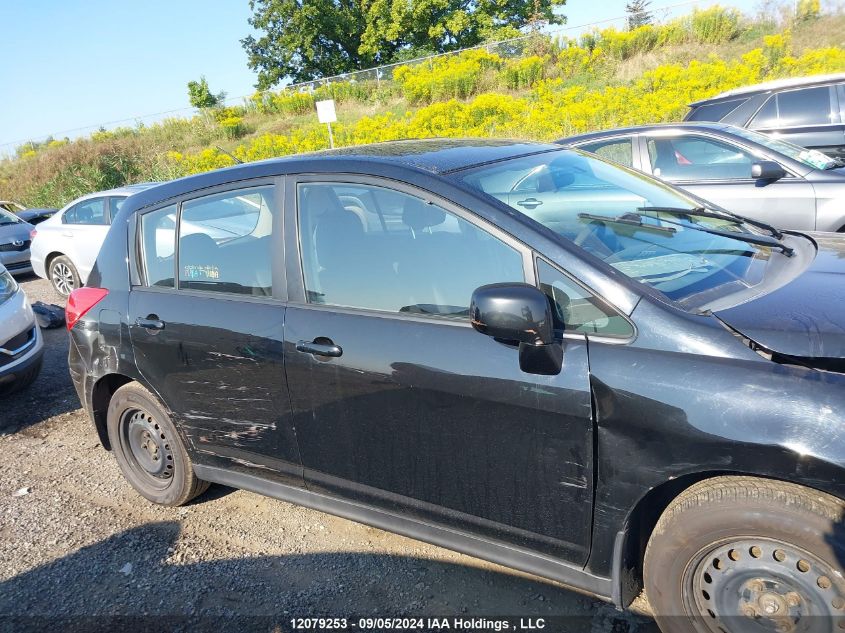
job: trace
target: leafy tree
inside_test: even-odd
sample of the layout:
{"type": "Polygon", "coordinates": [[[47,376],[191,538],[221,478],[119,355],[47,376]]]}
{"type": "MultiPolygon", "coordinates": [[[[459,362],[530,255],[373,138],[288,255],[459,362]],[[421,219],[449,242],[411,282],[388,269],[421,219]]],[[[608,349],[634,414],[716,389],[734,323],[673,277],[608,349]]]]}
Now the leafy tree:
{"type": "Polygon", "coordinates": [[[653,18],[648,8],[651,3],[651,0],[632,0],[626,5],[627,21],[628,30],[631,30],[652,23],[653,18]]]}
{"type": "Polygon", "coordinates": [[[215,107],[222,104],[226,96],[226,92],[221,92],[215,95],[211,92],[205,76],[201,76],[199,81],[191,81],[187,83],[190,105],[199,109],[205,109],[215,107]]]}
{"type": "Polygon", "coordinates": [[[257,38],[250,36],[241,41],[247,53],[249,67],[258,72],[258,88],[266,89],[288,78],[296,82],[345,73],[412,57],[416,54],[440,53],[476,45],[492,38],[517,36],[521,28],[539,23],[558,24],[566,20],[554,10],[565,5],[566,0],[538,0],[534,3],[523,0],[249,0],[253,15],[248,22],[263,35],[257,38]]]}

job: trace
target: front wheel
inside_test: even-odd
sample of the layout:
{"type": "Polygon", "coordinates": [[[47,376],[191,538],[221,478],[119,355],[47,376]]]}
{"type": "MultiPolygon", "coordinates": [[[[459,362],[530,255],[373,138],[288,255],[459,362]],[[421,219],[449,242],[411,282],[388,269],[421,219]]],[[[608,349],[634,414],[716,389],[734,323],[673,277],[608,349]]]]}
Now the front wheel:
{"type": "Polygon", "coordinates": [[[190,459],[175,427],[164,409],[150,392],[136,383],[128,383],[117,390],[110,401],[107,414],[107,427],[110,444],[123,475],[140,494],[154,503],[171,506],[183,505],[207,489],[209,484],[197,478],[190,459]]]}
{"type": "Polygon", "coordinates": [[[647,546],[644,565],[645,591],[659,626],[666,633],[724,633],[783,632],[827,633],[845,630],[845,544],[842,502],[834,497],[790,483],[746,477],[719,477],[694,485],[672,502],[658,521],[647,546]]]}

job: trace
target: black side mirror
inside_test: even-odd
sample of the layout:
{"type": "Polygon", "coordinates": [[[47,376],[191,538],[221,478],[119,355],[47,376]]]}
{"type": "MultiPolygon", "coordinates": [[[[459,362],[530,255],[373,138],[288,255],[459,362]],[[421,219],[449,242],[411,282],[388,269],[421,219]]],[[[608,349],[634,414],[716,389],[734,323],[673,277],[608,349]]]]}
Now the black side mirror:
{"type": "Polygon", "coordinates": [[[769,180],[774,181],[782,178],[786,176],[786,172],[781,165],[774,161],[763,160],[752,164],[751,169],[752,177],[756,179],[769,180]]]}
{"type": "Polygon", "coordinates": [[[519,364],[523,372],[543,375],[556,375],[561,372],[563,352],[561,345],[554,340],[554,327],[550,303],[545,294],[534,286],[523,283],[500,283],[480,287],[473,293],[470,308],[470,318],[473,327],[481,333],[502,341],[519,344],[519,364]]]}

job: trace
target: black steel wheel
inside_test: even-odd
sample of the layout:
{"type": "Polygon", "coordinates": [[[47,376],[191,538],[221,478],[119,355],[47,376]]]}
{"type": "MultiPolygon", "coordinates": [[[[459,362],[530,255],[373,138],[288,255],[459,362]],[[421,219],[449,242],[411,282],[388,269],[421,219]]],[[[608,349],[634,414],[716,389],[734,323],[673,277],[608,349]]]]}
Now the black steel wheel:
{"type": "Polygon", "coordinates": [[[184,504],[207,489],[208,483],[200,480],[195,476],[192,464],[177,430],[164,409],[151,393],[136,383],[128,383],[117,390],[110,401],[107,416],[107,427],[110,443],[118,463],[126,479],[141,495],[158,504],[176,506],[184,504]]]}
{"type": "Polygon", "coordinates": [[[719,477],[694,485],[671,503],[658,521],[647,546],[644,569],[645,590],[658,624],[665,633],[829,633],[845,630],[845,554],[843,504],[835,497],[790,483],[745,477],[719,477]]]}

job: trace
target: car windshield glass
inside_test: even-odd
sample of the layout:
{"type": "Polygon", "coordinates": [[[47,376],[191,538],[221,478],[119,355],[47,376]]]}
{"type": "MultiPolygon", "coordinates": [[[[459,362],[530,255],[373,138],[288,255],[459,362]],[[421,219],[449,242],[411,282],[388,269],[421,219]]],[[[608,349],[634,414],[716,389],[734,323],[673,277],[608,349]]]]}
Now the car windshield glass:
{"type": "Polygon", "coordinates": [[[841,166],[838,161],[817,150],[809,150],[785,141],[773,138],[758,132],[742,128],[735,128],[730,131],[736,135],[757,143],[814,169],[826,170],[841,166]]]}
{"type": "Polygon", "coordinates": [[[702,216],[695,213],[702,205],[673,188],[642,174],[607,163],[596,157],[573,150],[562,150],[503,161],[461,172],[459,176],[464,182],[496,198],[547,227],[632,278],[655,288],[677,301],[696,302],[696,298],[753,286],[761,282],[767,262],[779,252],[779,242],[730,217],[718,217],[718,212],[702,216]],[[758,242],[771,240],[773,247],[758,242]]]}
{"type": "Polygon", "coordinates": [[[4,209],[0,208],[0,226],[15,224],[22,222],[17,216],[9,212],[4,209]]]}
{"type": "Polygon", "coordinates": [[[7,271],[3,270],[0,273],[0,304],[1,304],[8,300],[17,292],[18,288],[17,284],[12,276],[7,271]]]}

